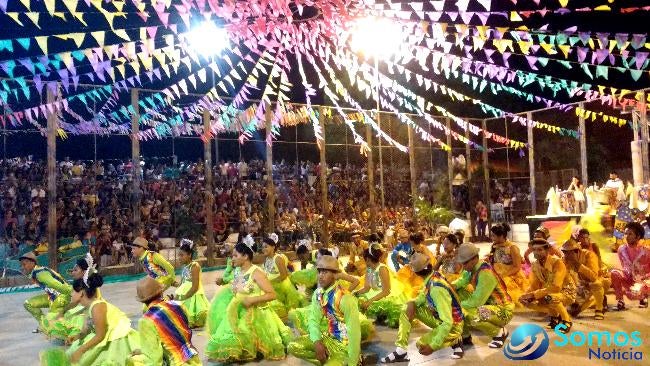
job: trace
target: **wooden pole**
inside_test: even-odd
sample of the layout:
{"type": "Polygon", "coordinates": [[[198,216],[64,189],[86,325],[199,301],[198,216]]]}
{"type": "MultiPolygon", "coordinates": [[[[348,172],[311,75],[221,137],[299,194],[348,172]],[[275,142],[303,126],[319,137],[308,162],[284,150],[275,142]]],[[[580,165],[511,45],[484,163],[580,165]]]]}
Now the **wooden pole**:
{"type": "MultiPolygon", "coordinates": [[[[447,141],[446,142],[450,149],[447,152],[448,176],[448,184],[450,204],[450,209],[454,210],[453,186],[453,152],[451,147],[452,145],[452,138],[451,133],[447,132],[446,137],[447,141]]],[[[446,122],[447,131],[451,131],[450,119],[445,116],[446,122]]]]}
{"type": "Polygon", "coordinates": [[[642,90],[640,100],[641,100],[639,111],[639,123],[641,127],[640,131],[641,135],[642,166],[643,168],[643,184],[649,183],[650,177],[650,170],[649,151],[648,142],[649,134],[647,120],[647,111],[646,92],[642,90]]]}
{"type": "MultiPolygon", "coordinates": [[[[466,157],[466,169],[468,193],[469,208],[468,215],[468,219],[470,220],[470,224],[472,235],[472,237],[475,232],[475,221],[473,217],[472,185],[471,158],[471,150],[469,142],[465,147],[466,157]]],[[[468,142],[470,138],[470,132],[469,127],[465,130],[465,137],[468,142]]]]}
{"type": "Polygon", "coordinates": [[[413,223],[417,228],[417,222],[416,201],[418,197],[416,184],[417,176],[416,168],[415,153],[414,132],[413,128],[409,124],[408,129],[409,158],[410,178],[410,189],[412,198],[413,218],[413,223]]]}
{"type": "MultiPolygon", "coordinates": [[[[57,229],[57,209],[56,205],[57,201],[57,186],[56,181],[57,177],[56,166],[56,146],[57,122],[57,117],[56,113],[50,113],[47,117],[47,163],[48,179],[47,183],[48,191],[48,229],[47,233],[48,243],[49,266],[56,270],[58,266],[57,229]]],[[[54,91],[48,85],[47,90],[47,104],[54,103],[59,94],[59,86],[56,82],[54,91]]]]}
{"type": "Polygon", "coordinates": [[[369,192],[370,223],[370,229],[371,233],[376,232],[376,224],[377,216],[376,212],[375,195],[374,170],[374,166],[372,146],[372,133],[370,124],[366,124],[366,139],[369,149],[367,155],[368,188],[369,192]]]}
{"type": "MultiPolygon", "coordinates": [[[[267,232],[275,232],[275,225],[274,221],[275,217],[275,192],[273,178],[273,168],[272,137],[272,114],[270,103],[267,107],[265,115],[266,129],[266,160],[267,182],[266,190],[267,192],[268,220],[267,232]]],[[[240,149],[240,161],[241,159],[241,147],[240,149]]]]}
{"type": "MultiPolygon", "coordinates": [[[[585,187],[588,183],[588,170],[586,138],[586,128],[584,114],[579,114],[579,124],[578,128],[579,134],[580,158],[581,176],[582,182],[585,187]]],[[[579,108],[584,111],[584,103],[579,103],[579,108]]]]}
{"type": "Polygon", "coordinates": [[[212,139],[210,125],[210,111],[204,108],[203,113],[204,137],[204,172],[205,178],[204,183],[205,187],[205,216],[206,228],[205,232],[206,238],[206,254],[208,265],[213,265],[214,259],[214,234],[213,223],[214,197],[212,185],[213,178],[212,169],[212,154],[211,143],[212,139]]]}
{"type": "Polygon", "coordinates": [[[134,88],[135,89],[131,89],[131,105],[134,111],[131,118],[131,130],[132,153],[133,175],[133,191],[132,198],[133,218],[134,236],[140,236],[140,214],[141,194],[140,173],[141,169],[140,164],[140,146],[138,137],[139,129],[139,90],[134,88]]]}
{"type": "MultiPolygon", "coordinates": [[[[528,147],[529,172],[530,186],[531,216],[536,214],[537,199],[536,194],[535,165],[534,146],[533,127],[531,123],[527,123],[528,147]]],[[[526,116],[529,121],[532,120],[532,112],[527,112],[526,116]]]]}
{"type": "Polygon", "coordinates": [[[322,230],[321,244],[326,248],[329,244],[329,212],[330,214],[328,195],[327,174],[326,145],[325,120],[323,108],[319,108],[319,122],[322,133],[322,140],[319,145],[320,165],[319,173],[320,177],[321,199],[322,215],[323,215],[321,231],[322,230]]]}
{"type": "MultiPolygon", "coordinates": [[[[483,163],[484,185],[484,197],[485,203],[489,210],[491,210],[490,198],[491,194],[490,189],[490,180],[488,150],[488,142],[487,137],[484,132],[482,135],[482,143],[483,147],[482,156],[483,163]]],[[[486,126],[486,121],[484,118],[482,121],[482,127],[483,131],[487,131],[486,126]]],[[[491,227],[492,220],[492,216],[488,214],[488,227],[491,227]]]]}

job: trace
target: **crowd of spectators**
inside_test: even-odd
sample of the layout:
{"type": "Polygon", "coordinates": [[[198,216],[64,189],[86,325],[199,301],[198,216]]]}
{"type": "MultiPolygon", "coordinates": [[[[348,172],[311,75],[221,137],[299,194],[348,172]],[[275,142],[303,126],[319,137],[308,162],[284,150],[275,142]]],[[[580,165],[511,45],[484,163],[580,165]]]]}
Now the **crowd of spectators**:
{"type": "MultiPolygon", "coordinates": [[[[73,161],[66,159],[57,163],[57,225],[59,238],[72,238],[91,245],[102,264],[115,264],[130,257],[127,245],[135,235],[143,235],[155,243],[166,237],[187,237],[201,241],[205,227],[205,210],[204,171],[202,161],[175,163],[149,158],[142,163],[140,192],[133,187],[134,170],[131,161],[73,161]],[[140,210],[140,226],[134,227],[134,209],[140,210]]],[[[22,157],[0,161],[0,242],[5,248],[5,255],[16,253],[20,244],[47,246],[47,162],[22,157]]],[[[259,159],[246,162],[220,162],[213,167],[214,223],[216,241],[222,241],[231,233],[261,235],[268,221],[267,192],[267,175],[264,162],[259,159]]],[[[289,163],[280,161],[273,164],[273,178],[275,185],[275,227],[285,243],[291,243],[298,234],[318,236],[322,216],[320,193],[320,165],[312,162],[289,163]]],[[[367,172],[364,166],[334,164],[328,167],[328,194],[330,205],[330,229],[335,236],[367,228],[369,218],[367,172]]],[[[396,222],[413,213],[409,211],[410,196],[408,167],[385,170],[385,212],[379,215],[387,223],[396,222]]],[[[417,185],[421,197],[432,197],[433,190],[425,179],[417,185]]],[[[379,179],[376,173],[376,203],[380,208],[379,179]]]]}

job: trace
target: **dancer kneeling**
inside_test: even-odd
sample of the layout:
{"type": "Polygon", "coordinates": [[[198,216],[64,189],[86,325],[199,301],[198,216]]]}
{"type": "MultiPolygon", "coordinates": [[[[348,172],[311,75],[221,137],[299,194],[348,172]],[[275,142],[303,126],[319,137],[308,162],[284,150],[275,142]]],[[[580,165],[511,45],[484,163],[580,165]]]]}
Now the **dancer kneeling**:
{"type": "Polygon", "coordinates": [[[474,244],[466,243],[457,248],[456,261],[463,265],[464,272],[453,284],[462,299],[461,305],[465,312],[465,322],[463,332],[463,345],[472,345],[470,330],[476,329],[492,337],[492,341],[487,345],[491,348],[502,348],[509,334],[505,327],[512,319],[515,306],[507,290],[505,283],[490,264],[479,260],[479,250],[474,244]],[[467,289],[473,288],[471,292],[467,289]]]}
{"type": "Polygon", "coordinates": [[[289,262],[288,258],[283,254],[276,252],[278,240],[277,234],[271,233],[264,241],[262,249],[265,259],[263,268],[266,275],[271,283],[276,294],[276,299],[269,306],[282,318],[286,318],[288,311],[303,306],[303,299],[289,278],[288,264],[289,262]]]}
{"type": "Polygon", "coordinates": [[[554,329],[560,324],[559,332],[567,333],[570,331],[572,325],[571,318],[567,311],[566,307],[574,302],[576,297],[576,289],[573,277],[568,274],[566,267],[562,259],[550,255],[550,245],[545,239],[533,239],[532,246],[536,260],[533,264],[530,287],[527,292],[520,297],[519,301],[526,307],[533,310],[546,313],[552,318],[547,328],[554,329]]]}
{"type": "Polygon", "coordinates": [[[427,254],[416,253],[411,256],[409,264],[417,275],[424,278],[424,289],[414,300],[407,303],[404,311],[400,314],[398,336],[396,343],[396,350],[387,356],[381,359],[381,363],[409,362],[407,348],[413,320],[417,319],[432,329],[432,330],[417,340],[416,345],[421,354],[428,355],[440,349],[451,346],[453,351],[452,358],[459,359],[463,357],[462,336],[464,317],[458,296],[453,288],[439,272],[434,272],[427,254]]]}
{"type": "Polygon", "coordinates": [[[364,287],[355,294],[360,297],[360,309],[369,316],[386,323],[390,327],[397,328],[399,321],[399,317],[403,306],[407,299],[401,288],[395,278],[395,276],[382,261],[384,260],[384,252],[379,244],[374,243],[368,248],[363,251],[363,257],[367,266],[364,287]]]}
{"type": "Polygon", "coordinates": [[[195,247],[193,241],[186,239],[182,239],[180,246],[180,259],[184,266],[181,273],[181,282],[171,299],[181,301],[187,313],[190,328],[198,328],[204,325],[207,314],[209,303],[204,291],[201,279],[201,265],[196,261],[192,261],[195,254],[195,247]]]}
{"type": "Polygon", "coordinates": [[[139,350],[134,351],[128,366],[149,366],[168,365],[179,366],[183,365],[192,366],[198,366],[202,364],[197,351],[191,342],[192,332],[189,326],[187,312],[181,304],[175,301],[165,301],[162,297],[163,288],[161,284],[149,277],[145,277],[137,283],[137,300],[146,305],[147,309],[138,324],[141,346],[139,350]]]}
{"type": "Polygon", "coordinates": [[[308,324],[309,334],[301,337],[288,345],[288,352],[296,357],[304,359],[317,365],[358,365],[360,361],[360,347],[361,341],[360,316],[356,298],[344,289],[336,278],[340,270],[338,262],[333,256],[324,255],[320,257],[317,262],[319,288],[314,292],[310,309],[308,324]]]}
{"type": "Polygon", "coordinates": [[[253,248],[243,243],[239,243],[235,246],[232,258],[232,264],[236,267],[234,271],[231,286],[220,291],[215,297],[208,316],[210,338],[206,347],[206,353],[210,359],[219,362],[230,362],[255,360],[259,351],[265,359],[272,360],[285,359],[285,347],[291,339],[291,331],[280,319],[274,311],[268,308],[267,303],[275,299],[276,295],[270,282],[261,269],[252,264],[253,254],[253,248]]]}
{"type": "Polygon", "coordinates": [[[97,289],[103,285],[103,278],[97,273],[89,274],[88,270],[82,279],[78,279],[73,282],[72,300],[79,303],[87,309],[89,314],[89,321],[79,335],[70,339],[74,341],[65,354],[61,348],[47,350],[41,354],[41,366],[66,366],[72,364],[82,366],[122,366],[126,364],[129,354],[140,346],[137,332],[131,328],[131,323],[128,317],[119,309],[98,296],[97,289]]]}

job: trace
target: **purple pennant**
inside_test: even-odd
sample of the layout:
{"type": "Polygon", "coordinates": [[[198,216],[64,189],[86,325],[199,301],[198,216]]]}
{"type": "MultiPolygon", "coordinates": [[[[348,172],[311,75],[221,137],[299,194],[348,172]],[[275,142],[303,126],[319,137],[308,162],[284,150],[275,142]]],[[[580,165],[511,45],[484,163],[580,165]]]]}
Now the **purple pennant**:
{"type": "Polygon", "coordinates": [[[608,49],[599,49],[595,51],[596,60],[597,64],[602,64],[603,62],[607,57],[610,53],[609,53],[608,49]]]}
{"type": "Polygon", "coordinates": [[[582,62],[585,60],[587,53],[587,48],[581,47],[577,47],[578,62],[582,62]]]}
{"type": "Polygon", "coordinates": [[[615,39],[617,43],[618,48],[621,49],[623,48],[629,37],[630,36],[626,33],[618,33],[615,35],[615,39]]]}
{"type": "Polygon", "coordinates": [[[536,61],[537,63],[537,57],[535,56],[529,55],[525,56],[525,57],[528,62],[531,69],[534,70],[538,70],[538,69],[535,65],[536,61]]]}
{"type": "Polygon", "coordinates": [[[488,61],[488,62],[492,63],[493,61],[491,57],[492,55],[495,51],[494,49],[484,49],[484,52],[486,57],[488,61]]]}
{"type": "Polygon", "coordinates": [[[591,37],[591,34],[588,32],[579,32],[579,34],[578,35],[583,44],[584,45],[588,45],[588,42],[591,37]]]}
{"type": "Polygon", "coordinates": [[[633,34],[632,38],[631,43],[632,46],[635,50],[640,48],[645,44],[646,40],[646,35],[644,34],[633,34]]]}
{"type": "Polygon", "coordinates": [[[509,64],[508,60],[511,55],[511,53],[509,52],[504,52],[502,55],[503,59],[503,63],[506,68],[509,68],[509,64]]]}
{"type": "Polygon", "coordinates": [[[5,13],[6,13],[8,0],[0,0],[0,10],[5,13]]]}
{"type": "Polygon", "coordinates": [[[637,68],[637,69],[641,69],[643,65],[648,57],[649,53],[647,52],[636,52],[635,57],[635,64],[637,68]]]}
{"type": "Polygon", "coordinates": [[[608,48],[609,43],[609,39],[608,39],[610,34],[608,33],[597,32],[596,35],[599,40],[600,40],[602,49],[603,48],[608,48]]]}

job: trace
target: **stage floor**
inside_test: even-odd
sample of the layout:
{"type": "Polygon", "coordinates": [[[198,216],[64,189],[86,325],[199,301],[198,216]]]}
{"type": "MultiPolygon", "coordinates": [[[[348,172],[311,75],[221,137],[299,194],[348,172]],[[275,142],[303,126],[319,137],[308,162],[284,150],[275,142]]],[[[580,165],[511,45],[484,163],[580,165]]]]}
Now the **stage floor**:
{"type": "MultiPolygon", "coordinates": [[[[0,366],[27,365],[38,365],[38,352],[52,345],[41,335],[35,335],[30,332],[36,325],[22,306],[23,301],[39,292],[24,292],[0,295],[0,362],[0,366]]],[[[644,344],[636,349],[644,351],[645,365],[650,354],[650,309],[638,309],[635,302],[627,302],[631,309],[624,312],[606,312],[606,320],[597,322],[593,320],[593,312],[589,311],[582,317],[575,320],[573,330],[585,332],[594,331],[640,331],[644,344]]],[[[427,357],[418,354],[415,345],[415,339],[426,331],[426,327],[418,326],[414,330],[409,348],[411,360],[410,365],[443,365],[479,363],[484,366],[493,365],[501,366],[507,363],[516,363],[506,359],[501,350],[489,349],[486,344],[491,340],[484,336],[475,334],[475,347],[467,351],[463,360],[459,362],[449,359],[450,349],[441,350],[427,357]]],[[[106,299],[120,308],[130,317],[135,327],[141,314],[141,304],[135,300],[135,281],[108,284],[102,287],[102,292],[106,299]]],[[[557,338],[554,333],[549,333],[551,344],[549,351],[539,360],[541,363],[556,366],[566,365],[574,366],[584,364],[589,361],[587,347],[557,347],[552,341],[557,338]]],[[[379,326],[372,342],[364,345],[364,351],[377,353],[382,357],[393,350],[396,330],[379,326]]],[[[541,326],[542,319],[534,314],[517,312],[509,328],[511,333],[519,324],[537,321],[541,326]]],[[[206,332],[201,329],[194,332],[193,342],[198,349],[206,365],[215,365],[207,362],[203,351],[207,340],[206,332]]],[[[218,272],[203,273],[203,281],[207,295],[211,299],[217,289],[214,280],[218,272]]],[[[285,361],[258,363],[264,365],[308,365],[308,363],[289,356],[285,361]]],[[[601,365],[622,364],[640,365],[644,363],[636,361],[591,361],[601,365]]],[[[486,254],[490,248],[488,244],[480,245],[482,254],[486,254]]],[[[608,297],[610,304],[616,303],[611,293],[608,297]]],[[[609,258],[615,257],[613,253],[604,253],[609,258]]],[[[526,247],[522,244],[520,248],[524,251],[526,247]]],[[[615,347],[604,347],[610,349],[615,347]]]]}

